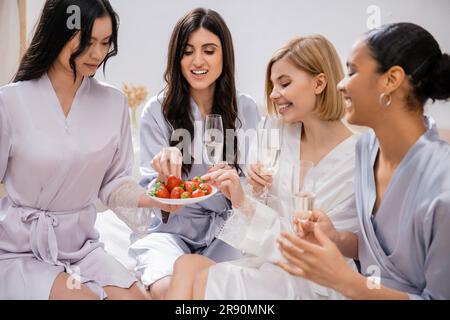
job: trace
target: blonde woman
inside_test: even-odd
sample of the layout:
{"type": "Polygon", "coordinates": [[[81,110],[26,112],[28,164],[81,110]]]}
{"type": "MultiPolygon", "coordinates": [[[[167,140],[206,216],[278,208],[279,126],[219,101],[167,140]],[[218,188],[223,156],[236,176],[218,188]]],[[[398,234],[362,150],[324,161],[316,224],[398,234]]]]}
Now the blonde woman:
{"type": "MultiPolygon", "coordinates": [[[[268,185],[270,195],[274,200],[267,206],[253,199],[245,193],[237,174],[230,170],[219,170],[203,177],[213,182],[232,203],[235,212],[225,224],[219,237],[226,242],[247,253],[246,257],[235,261],[215,264],[209,259],[196,255],[185,255],[177,260],[168,298],[181,299],[337,299],[344,297],[333,290],[315,284],[301,278],[291,276],[272,262],[282,259],[276,241],[280,233],[291,228],[291,216],[294,211],[290,186],[294,167],[303,159],[314,163],[313,171],[317,181],[316,206],[326,212],[337,228],[344,232],[355,231],[357,224],[354,196],[355,136],[341,121],[345,113],[342,95],[336,91],[336,85],[344,77],[341,64],[333,45],[321,35],[313,35],[292,40],[274,54],[268,64],[266,78],[266,92],[269,113],[278,113],[285,125],[280,161],[282,165],[273,177],[263,176],[260,165],[250,165],[247,171],[248,181],[257,191],[268,185]]],[[[354,269],[354,262],[350,259],[346,262],[354,269]]]]}
{"type": "Polygon", "coordinates": [[[348,59],[348,75],[338,86],[348,104],[348,121],[353,124],[371,127],[358,141],[356,150],[357,164],[355,172],[355,193],[360,229],[357,235],[337,233],[328,218],[321,211],[315,211],[308,223],[299,226],[303,233],[298,237],[286,235],[282,242],[281,251],[288,259],[288,263],[279,265],[290,273],[335,289],[350,299],[450,299],[450,161],[450,146],[439,137],[435,121],[431,117],[424,115],[424,105],[429,100],[445,100],[450,98],[450,55],[443,52],[435,38],[423,27],[410,23],[392,23],[369,31],[354,44],[348,59]],[[349,269],[344,262],[343,255],[357,258],[361,263],[361,275],[349,269]]]}

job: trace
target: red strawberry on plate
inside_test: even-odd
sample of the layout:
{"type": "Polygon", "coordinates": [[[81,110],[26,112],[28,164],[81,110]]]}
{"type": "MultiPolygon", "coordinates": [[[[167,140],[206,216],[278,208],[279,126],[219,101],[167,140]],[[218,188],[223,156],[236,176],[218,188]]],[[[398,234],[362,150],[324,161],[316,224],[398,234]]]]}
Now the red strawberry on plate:
{"type": "Polygon", "coordinates": [[[158,181],[153,188],[149,192],[151,196],[155,196],[161,198],[170,198],[170,193],[169,191],[162,182],[158,181]]]}
{"type": "Polygon", "coordinates": [[[172,189],[170,194],[170,198],[175,199],[180,199],[181,197],[181,193],[182,195],[185,191],[181,187],[177,186],[172,189]]]}
{"type": "Polygon", "coordinates": [[[203,190],[205,194],[205,195],[209,195],[212,191],[212,189],[211,185],[205,183],[201,183],[200,186],[201,190],[203,190]]]}
{"type": "Polygon", "coordinates": [[[202,197],[205,196],[205,192],[204,194],[203,190],[199,189],[196,189],[192,194],[192,198],[202,197]]]}
{"type": "Polygon", "coordinates": [[[167,189],[171,192],[175,187],[180,187],[182,183],[182,180],[173,175],[170,175],[167,180],[166,185],[167,189]]]}
{"type": "Polygon", "coordinates": [[[192,193],[193,192],[197,189],[198,189],[198,188],[194,182],[189,180],[188,180],[184,182],[184,187],[185,191],[192,193]]]}

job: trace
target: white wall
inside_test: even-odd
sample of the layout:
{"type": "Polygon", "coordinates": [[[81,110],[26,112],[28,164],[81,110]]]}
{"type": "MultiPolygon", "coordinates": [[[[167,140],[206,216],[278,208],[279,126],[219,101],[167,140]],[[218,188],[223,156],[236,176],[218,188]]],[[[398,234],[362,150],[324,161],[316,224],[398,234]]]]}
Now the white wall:
{"type": "MultiPolygon", "coordinates": [[[[330,39],[335,45],[344,63],[351,46],[357,36],[367,30],[367,22],[369,15],[365,12],[370,5],[377,5],[380,9],[382,23],[405,21],[413,22],[421,25],[431,32],[439,42],[443,51],[450,52],[450,38],[448,34],[450,15],[450,0],[398,0],[394,1],[382,0],[316,0],[312,1],[296,0],[168,0],[161,1],[149,0],[110,0],[121,19],[119,39],[119,55],[109,61],[105,80],[100,71],[97,77],[120,87],[124,83],[145,84],[152,95],[162,90],[164,83],[162,77],[166,62],[167,47],[171,31],[177,20],[190,9],[201,6],[212,8],[219,12],[225,19],[233,35],[236,55],[238,89],[252,95],[261,106],[264,104],[264,80],[265,66],[272,53],[289,39],[295,36],[316,33],[321,33],[330,39]]],[[[436,119],[440,128],[450,128],[450,102],[435,104],[429,111],[436,119]]],[[[28,0],[28,30],[34,25],[33,18],[38,16],[44,0],[28,0]]]]}
{"type": "MultiPolygon", "coordinates": [[[[19,14],[17,0],[0,0],[0,55],[1,59],[0,68],[0,86],[9,83],[12,79],[18,67],[20,50],[20,37],[19,14]]],[[[45,0],[26,0],[26,23],[27,29],[26,33],[27,37],[27,43],[29,43],[34,32],[34,27],[36,24],[45,0]]]]}
{"type": "MultiPolygon", "coordinates": [[[[110,61],[105,80],[121,87],[123,82],[148,85],[151,94],[156,94],[164,85],[162,77],[166,62],[167,47],[171,31],[177,20],[187,11],[198,6],[208,7],[216,10],[223,16],[233,35],[236,53],[237,73],[237,82],[240,90],[253,96],[260,105],[264,105],[264,80],[265,66],[272,53],[289,39],[295,36],[316,33],[321,33],[330,39],[335,45],[344,62],[353,42],[359,35],[367,30],[367,20],[369,16],[366,12],[369,5],[377,5],[380,9],[382,23],[409,21],[422,25],[434,35],[444,51],[450,52],[450,39],[448,35],[450,16],[450,0],[427,1],[423,0],[398,0],[394,1],[380,0],[345,0],[341,1],[323,0],[308,1],[298,0],[174,0],[158,1],[136,0],[130,1],[110,0],[121,19],[119,55],[110,61]]],[[[430,110],[437,120],[440,127],[450,128],[450,103],[441,103],[430,110]]]]}
{"type": "Polygon", "coordinates": [[[20,47],[19,44],[20,43],[19,30],[18,8],[17,1],[7,0],[0,0],[0,55],[1,59],[0,66],[0,86],[10,82],[18,65],[18,60],[20,47]]]}
{"type": "Polygon", "coordinates": [[[29,43],[30,42],[35,30],[36,25],[40,16],[45,0],[27,0],[26,3],[27,10],[26,14],[27,28],[27,43],[29,43]]]}

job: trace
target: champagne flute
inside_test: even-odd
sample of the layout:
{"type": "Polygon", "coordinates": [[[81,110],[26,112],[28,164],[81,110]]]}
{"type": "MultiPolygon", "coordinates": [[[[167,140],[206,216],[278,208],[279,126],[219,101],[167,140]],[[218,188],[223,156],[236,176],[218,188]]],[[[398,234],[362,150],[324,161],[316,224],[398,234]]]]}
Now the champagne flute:
{"type": "MultiPolygon", "coordinates": [[[[267,115],[263,120],[262,128],[258,130],[257,135],[258,142],[257,143],[257,158],[258,162],[261,166],[261,174],[268,176],[273,176],[278,169],[281,150],[283,125],[281,119],[275,115],[267,115]]],[[[268,189],[266,186],[260,196],[263,200],[267,197],[268,189]]]]}
{"type": "Polygon", "coordinates": [[[313,171],[314,166],[313,162],[304,160],[300,160],[300,163],[294,167],[294,170],[292,178],[292,189],[293,193],[294,209],[293,220],[297,218],[303,221],[308,220],[311,214],[314,207],[314,203],[316,195],[315,184],[314,169],[313,171]]]}
{"type": "Polygon", "coordinates": [[[203,141],[205,148],[206,158],[208,165],[216,165],[222,161],[223,157],[224,134],[222,118],[221,115],[215,114],[211,114],[206,116],[204,126],[203,137],[203,141]]]}

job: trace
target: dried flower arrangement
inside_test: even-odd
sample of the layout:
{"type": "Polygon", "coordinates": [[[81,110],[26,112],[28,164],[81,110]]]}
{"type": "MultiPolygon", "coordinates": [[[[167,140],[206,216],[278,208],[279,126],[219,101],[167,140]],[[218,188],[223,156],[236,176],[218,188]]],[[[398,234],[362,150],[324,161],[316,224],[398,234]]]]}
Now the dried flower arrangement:
{"type": "Polygon", "coordinates": [[[129,108],[130,106],[131,112],[131,118],[132,124],[135,129],[137,128],[136,111],[138,107],[139,106],[145,101],[148,95],[148,91],[145,86],[134,86],[126,84],[123,84],[123,86],[122,90],[127,99],[128,103],[129,108]]]}

